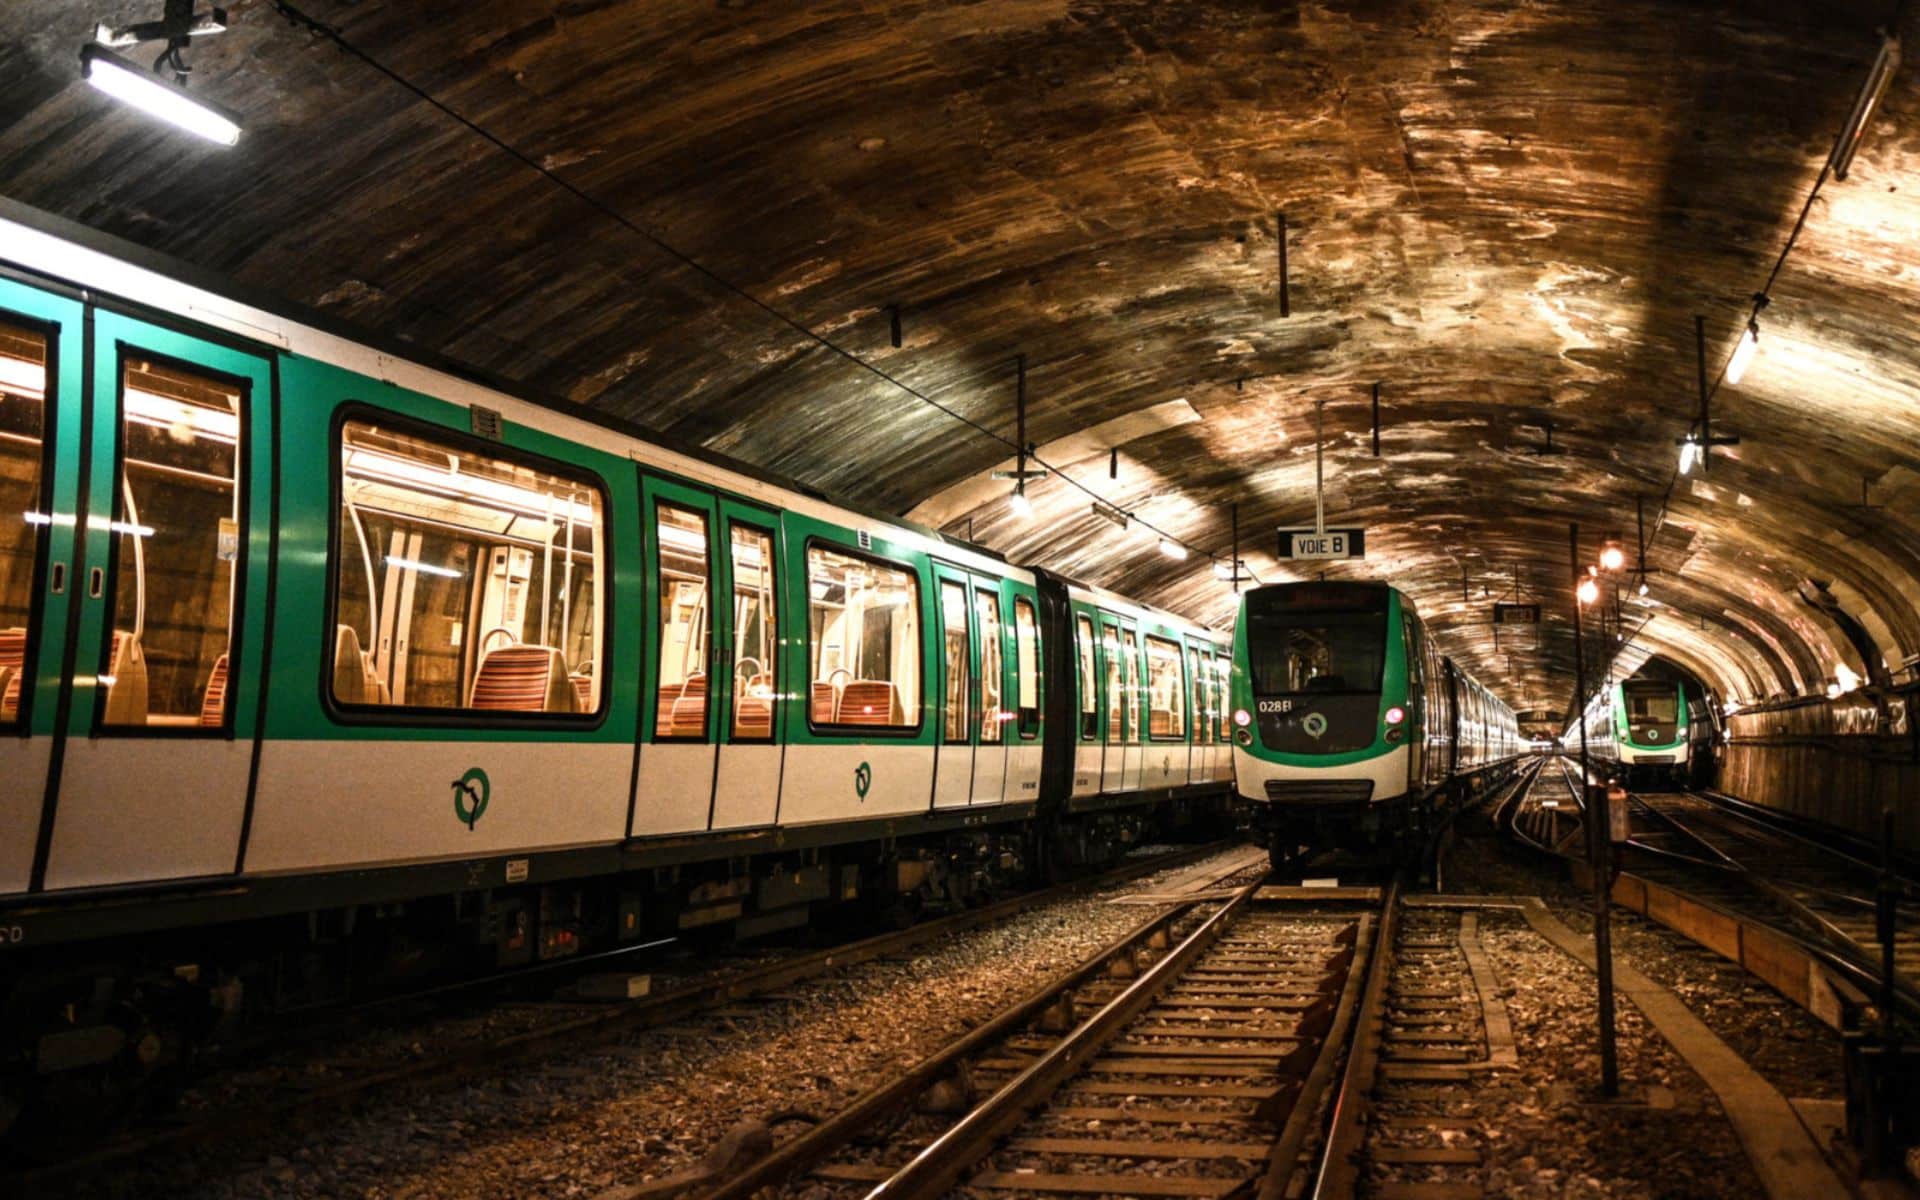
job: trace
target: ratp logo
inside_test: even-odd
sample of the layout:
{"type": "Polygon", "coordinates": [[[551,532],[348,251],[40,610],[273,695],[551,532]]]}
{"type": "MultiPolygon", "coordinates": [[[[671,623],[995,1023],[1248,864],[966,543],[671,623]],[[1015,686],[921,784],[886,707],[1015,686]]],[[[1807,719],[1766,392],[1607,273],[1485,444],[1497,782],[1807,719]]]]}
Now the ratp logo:
{"type": "Polygon", "coordinates": [[[863,801],[868,795],[872,780],[872,770],[869,764],[863,761],[857,767],[854,773],[854,785],[858,798],[863,801]]]}
{"type": "Polygon", "coordinates": [[[1318,712],[1308,713],[1302,722],[1302,729],[1310,737],[1317,740],[1326,734],[1328,726],[1328,720],[1324,715],[1318,712]]]}
{"type": "Polygon", "coordinates": [[[473,831],[478,821],[486,810],[490,797],[490,781],[484,770],[477,766],[467,770],[462,777],[451,784],[456,817],[473,831]]]}

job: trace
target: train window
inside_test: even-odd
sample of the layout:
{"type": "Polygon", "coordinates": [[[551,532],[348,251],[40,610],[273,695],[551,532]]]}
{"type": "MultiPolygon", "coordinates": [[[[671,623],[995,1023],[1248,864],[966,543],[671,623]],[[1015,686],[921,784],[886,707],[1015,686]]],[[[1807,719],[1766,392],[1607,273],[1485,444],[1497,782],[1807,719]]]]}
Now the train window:
{"type": "Polygon", "coordinates": [[[656,506],[656,534],[659,558],[659,641],[655,738],[705,739],[710,698],[709,674],[709,638],[711,622],[708,603],[709,556],[706,515],[668,504],[656,506]]]}
{"type": "Polygon", "coordinates": [[[1082,741],[1095,740],[1099,734],[1098,701],[1098,683],[1093,622],[1085,615],[1076,617],[1078,666],[1079,735],[1082,741]]]}
{"type": "Polygon", "coordinates": [[[1108,744],[1117,744],[1126,741],[1126,703],[1125,678],[1117,630],[1112,626],[1105,626],[1103,637],[1107,669],[1106,678],[1108,713],[1108,744]]]}
{"type": "Polygon", "coordinates": [[[944,580],[941,584],[941,610],[945,659],[945,680],[943,738],[949,744],[967,743],[970,711],[971,675],[968,634],[968,616],[964,585],[944,580]]]}
{"type": "Polygon", "coordinates": [[[1185,709],[1181,657],[1178,646],[1171,641],[1148,634],[1145,639],[1147,654],[1147,673],[1149,720],[1149,736],[1156,740],[1182,740],[1185,736],[1185,709]]]}
{"type": "Polygon", "coordinates": [[[812,544],[807,551],[809,597],[810,721],[814,724],[880,729],[912,729],[919,725],[921,650],[919,628],[920,596],[916,577],[910,569],[812,544]]]}
{"type": "Polygon", "coordinates": [[[239,538],[240,391],[233,385],[194,371],[130,357],[122,365],[121,466],[113,500],[114,564],[113,635],[99,690],[103,724],[119,727],[173,727],[222,726],[226,719],[226,665],[239,538]]]}
{"type": "Polygon", "coordinates": [[[1198,649],[1188,648],[1188,670],[1191,681],[1191,699],[1196,742],[1205,743],[1211,739],[1213,726],[1210,682],[1211,674],[1203,666],[1203,655],[1198,649]]]}
{"type": "Polygon", "coordinates": [[[1132,742],[1141,740],[1139,705],[1142,696],[1139,668],[1139,646],[1135,633],[1131,630],[1122,630],[1122,637],[1125,693],[1128,698],[1129,717],[1132,724],[1128,740],[1132,742]]]}
{"type": "Polygon", "coordinates": [[[1016,666],[1016,707],[1020,737],[1030,740],[1037,735],[1039,723],[1040,695],[1038,658],[1039,652],[1036,614],[1032,602],[1024,597],[1014,599],[1016,666]]]}
{"type": "Polygon", "coordinates": [[[1671,685],[1657,685],[1651,688],[1641,685],[1624,689],[1628,703],[1630,721],[1666,723],[1676,721],[1678,708],[1677,699],[1677,689],[1671,685]]]}
{"type": "Polygon", "coordinates": [[[771,532],[734,523],[730,530],[731,563],[734,598],[732,615],[734,644],[732,737],[736,740],[771,739],[773,730],[773,699],[775,691],[777,634],[773,542],[771,532]]]}
{"type": "Polygon", "coordinates": [[[1231,674],[1231,663],[1229,658],[1224,654],[1217,657],[1215,661],[1218,692],[1220,699],[1216,714],[1216,741],[1227,742],[1230,738],[1229,722],[1229,685],[1231,674]]]}
{"type": "Polygon", "coordinates": [[[1365,602],[1338,609],[1306,609],[1294,607],[1284,599],[1284,594],[1258,589],[1247,598],[1248,638],[1253,687],[1256,696],[1317,692],[1378,692],[1386,649],[1385,592],[1369,590],[1358,597],[1365,602]]]}
{"type": "Polygon", "coordinates": [[[984,745],[1003,741],[1005,723],[1013,714],[1002,710],[1003,658],[998,598],[992,591],[976,590],[975,605],[981,645],[980,662],[982,719],[980,740],[984,745]]]}
{"type": "Polygon", "coordinates": [[[47,343],[42,334],[0,321],[0,531],[0,618],[0,725],[20,719],[26,669],[27,635],[36,565],[45,531],[54,519],[43,502],[47,343]]]}
{"type": "Polygon", "coordinates": [[[339,528],[334,578],[335,610],[331,695],[335,703],[511,714],[598,712],[602,706],[604,499],[598,485],[354,419],[342,426],[339,528]]]}

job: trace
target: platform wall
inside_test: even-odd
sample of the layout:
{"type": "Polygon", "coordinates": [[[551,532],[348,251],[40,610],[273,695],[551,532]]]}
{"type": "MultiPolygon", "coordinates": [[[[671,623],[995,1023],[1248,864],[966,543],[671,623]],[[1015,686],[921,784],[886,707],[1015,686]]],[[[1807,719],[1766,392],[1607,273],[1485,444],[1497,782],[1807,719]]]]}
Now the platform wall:
{"type": "Polygon", "coordinates": [[[1920,693],[1861,690],[1835,699],[1810,699],[1745,710],[1731,716],[1717,790],[1762,805],[1783,809],[1877,838],[1882,808],[1892,804],[1896,813],[1896,839],[1905,853],[1920,853],[1920,740],[1916,740],[1914,710],[1920,703],[1920,693]]]}

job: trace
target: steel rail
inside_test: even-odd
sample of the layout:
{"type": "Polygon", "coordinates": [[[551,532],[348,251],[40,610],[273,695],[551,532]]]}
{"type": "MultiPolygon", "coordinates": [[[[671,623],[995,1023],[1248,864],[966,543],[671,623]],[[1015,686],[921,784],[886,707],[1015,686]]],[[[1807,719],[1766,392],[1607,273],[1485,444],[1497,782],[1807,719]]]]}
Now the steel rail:
{"type": "Polygon", "coordinates": [[[326,1114],[351,1109],[379,1093],[452,1083],[513,1062],[599,1038],[682,1020],[723,1004],[743,999],[969,931],[1078,894],[1189,864],[1228,847],[1228,842],[1217,842],[1126,864],[1100,874],[1055,885],[972,910],[713,979],[579,1017],[344,1080],[285,1099],[206,1113],[191,1122],[127,1136],[76,1157],[0,1173],[0,1182],[28,1196],[84,1178],[120,1162],[165,1151],[272,1135],[326,1114]]]}
{"type": "MultiPolygon", "coordinates": [[[[1381,914],[1374,931],[1364,985],[1354,1010],[1347,1012],[1352,1025],[1351,1046],[1315,1166],[1309,1195],[1315,1200],[1353,1196],[1358,1178],[1355,1156],[1364,1142],[1363,1124],[1376,1079],[1379,1049],[1385,1019],[1387,988],[1393,965],[1402,880],[1394,879],[1383,896],[1381,914]]],[[[1291,1157],[1284,1159],[1286,1133],[1277,1145],[1261,1193],[1261,1200],[1278,1200],[1287,1195],[1290,1180],[1280,1175],[1281,1165],[1298,1166],[1298,1144],[1293,1147],[1291,1157]]],[[[1310,1100],[1304,1088],[1296,1114],[1317,1106],[1317,1095],[1310,1100]]],[[[1355,971],[1349,977],[1349,992],[1362,973],[1355,971]]],[[[1331,1033],[1322,1055],[1336,1043],[1331,1033]]],[[[1343,1009],[1348,997],[1343,993],[1343,1009]]]]}
{"type": "Polygon", "coordinates": [[[945,1077],[961,1064],[1020,1031],[1062,997],[1097,978],[1114,960],[1146,943],[1207,900],[1192,899],[1144,921],[1083,962],[1037,988],[986,1022],[863,1094],[838,1113],[782,1145],[744,1171],[704,1190],[690,1189],[699,1200],[744,1200],[762,1189],[794,1177],[819,1164],[883,1118],[896,1113],[935,1081],[945,1077]]]}
{"type": "Polygon", "coordinates": [[[867,1192],[867,1200],[931,1200],[949,1190],[1008,1133],[1038,1109],[1196,960],[1249,904],[1261,885],[1257,882],[1241,888],[1209,918],[1118,995],[892,1175],[867,1192]]]}

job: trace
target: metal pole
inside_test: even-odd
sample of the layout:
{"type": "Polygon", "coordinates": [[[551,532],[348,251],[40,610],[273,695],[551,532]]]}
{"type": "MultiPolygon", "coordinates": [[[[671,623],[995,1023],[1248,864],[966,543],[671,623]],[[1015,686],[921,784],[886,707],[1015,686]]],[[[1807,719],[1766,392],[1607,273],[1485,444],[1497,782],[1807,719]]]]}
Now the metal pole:
{"type": "Polygon", "coordinates": [[[1277,213],[1277,231],[1276,235],[1278,254],[1280,315],[1283,319],[1290,316],[1287,237],[1287,220],[1284,212],[1277,213]]]}
{"type": "Polygon", "coordinates": [[[1324,496],[1322,463],[1324,439],[1324,401],[1316,401],[1316,517],[1315,530],[1316,536],[1325,536],[1324,516],[1324,496]]]}
{"type": "Polygon", "coordinates": [[[1378,458],[1381,452],[1380,443],[1380,383],[1376,381],[1372,386],[1372,452],[1374,457],[1378,458]]]}
{"type": "Polygon", "coordinates": [[[1606,789],[1593,789],[1589,784],[1589,753],[1586,716],[1586,689],[1581,607],[1577,592],[1581,579],[1578,524],[1569,524],[1570,568],[1575,591],[1573,607],[1575,640],[1576,710],[1580,715],[1580,785],[1586,819],[1590,860],[1594,881],[1594,935],[1598,998],[1598,1027],[1602,1070],[1601,1095],[1611,1098],[1618,1094],[1618,1080],[1610,931],[1610,910],[1611,864],[1606,789]]]}
{"type": "Polygon", "coordinates": [[[1707,382],[1704,315],[1695,314],[1698,387],[1700,406],[1699,419],[1701,442],[1699,458],[1703,475],[1710,470],[1710,459],[1712,446],[1710,424],[1710,394],[1707,382]]]}
{"type": "Polygon", "coordinates": [[[1016,419],[1017,435],[1016,490],[1023,493],[1026,476],[1027,439],[1026,432],[1026,366],[1024,353],[1016,356],[1016,419]]]}
{"type": "Polygon", "coordinates": [[[1232,532],[1231,559],[1232,581],[1234,593],[1239,595],[1239,564],[1238,507],[1237,502],[1233,502],[1230,506],[1232,532]]]}

